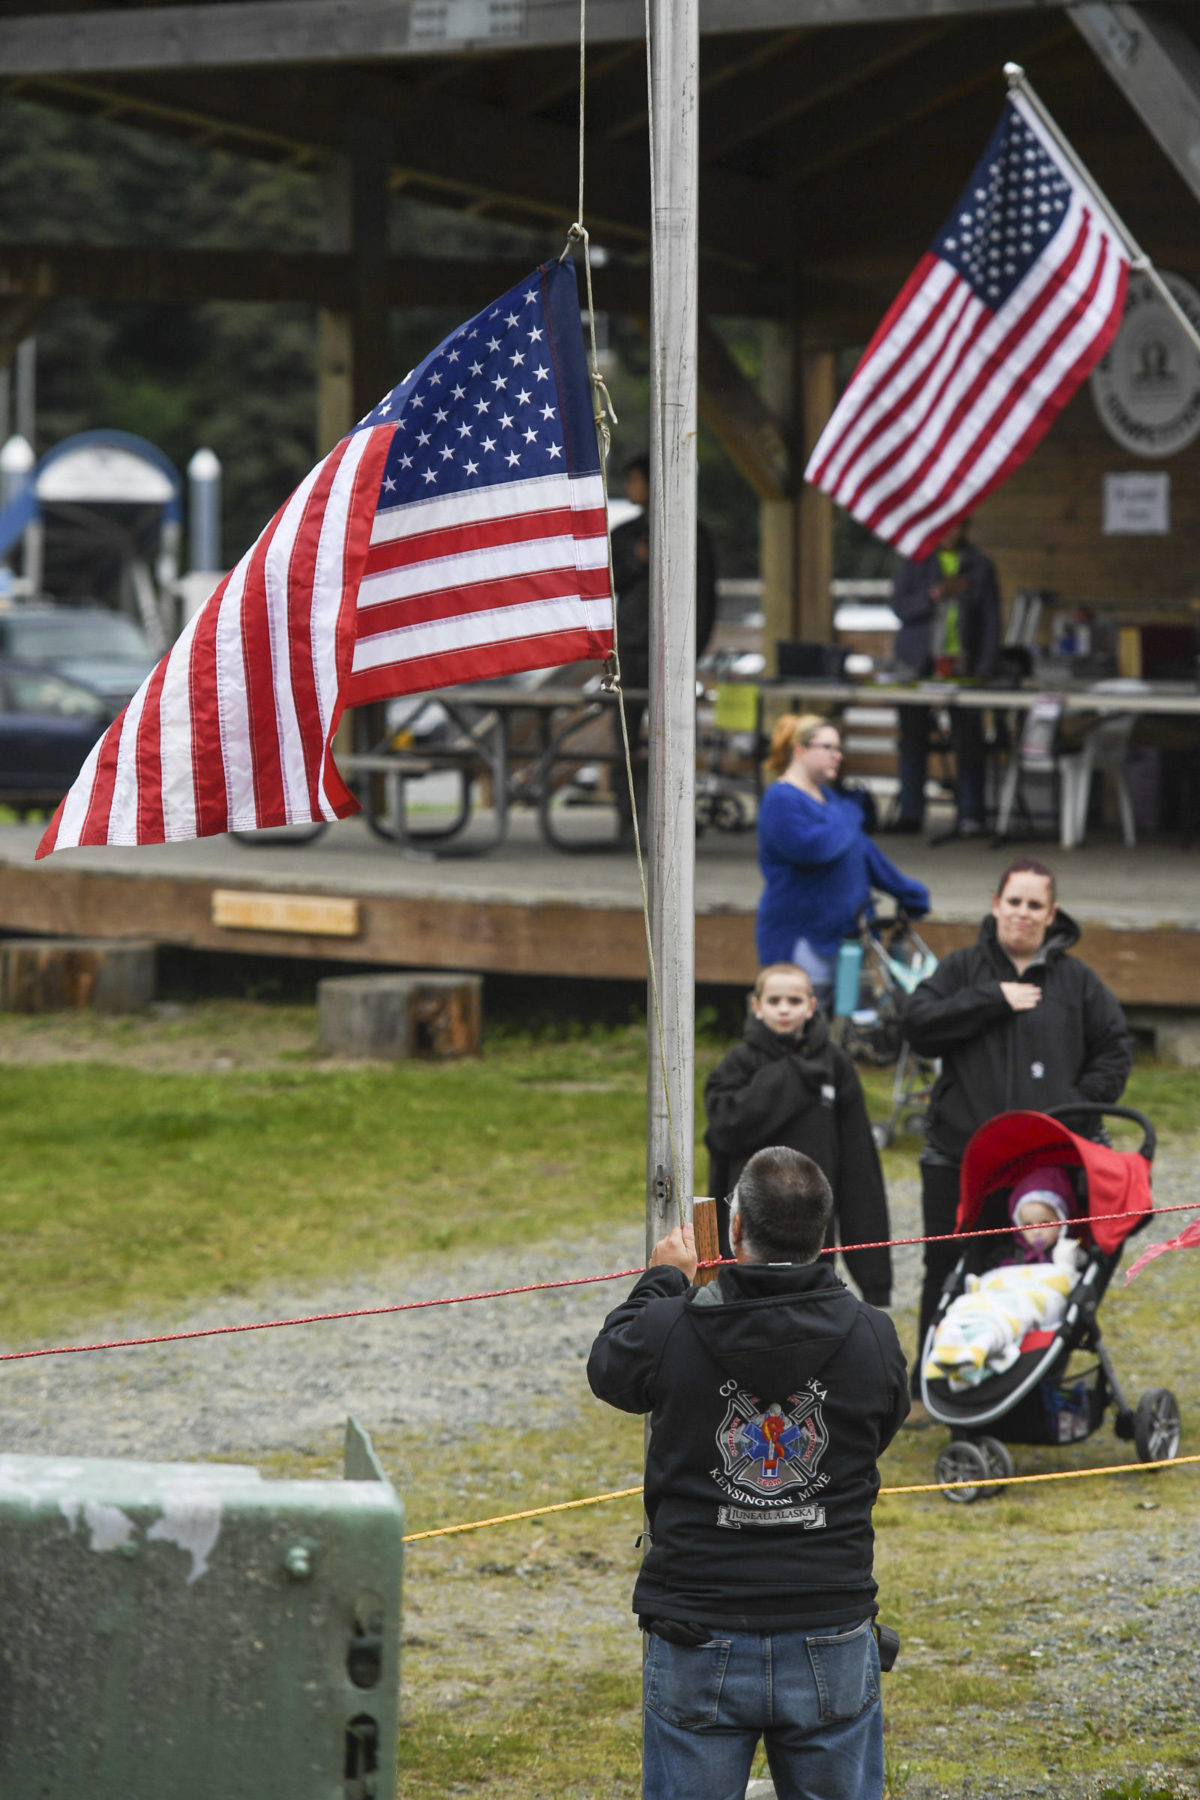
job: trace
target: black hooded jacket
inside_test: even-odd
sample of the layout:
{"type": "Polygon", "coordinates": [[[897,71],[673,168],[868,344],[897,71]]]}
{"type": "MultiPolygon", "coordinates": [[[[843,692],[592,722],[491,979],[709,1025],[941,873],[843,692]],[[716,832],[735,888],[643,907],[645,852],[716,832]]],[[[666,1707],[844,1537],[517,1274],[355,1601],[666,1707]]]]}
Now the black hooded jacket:
{"type": "Polygon", "coordinates": [[[850,1294],[825,1261],[802,1265],[743,1264],[723,1269],[712,1287],[691,1290],[675,1267],[650,1268],[608,1318],[591,1351],[587,1375],[596,1396],[623,1411],[652,1414],[644,1494],[652,1541],[633,1591],[635,1612],[733,1629],[774,1630],[862,1619],[874,1603],[872,1510],[879,1485],[877,1459],[909,1412],[905,1361],[891,1319],[850,1294]]]}
{"type": "MultiPolygon", "coordinates": [[[[1045,1111],[1076,1099],[1107,1104],[1119,1101],[1132,1066],[1131,1040],[1120,1004],[1100,978],[1084,963],[1066,953],[1082,935],[1075,921],[1059,908],[1040,953],[1020,977],[998,941],[994,916],[984,917],[976,945],[952,952],[906,1002],[903,1027],[911,1047],[922,1056],[942,1058],[942,1071],[931,1098],[926,1127],[927,1144],[937,1157],[958,1162],[974,1130],[997,1114],[1018,1109],[1045,1111]],[[1044,995],[1035,1008],[1014,1013],[1001,991],[1001,983],[1016,981],[1039,983],[1044,995]]],[[[1096,1126],[1080,1121],[1082,1135],[1094,1135],[1096,1126]]]]}
{"type": "MultiPolygon", "coordinates": [[[[885,1240],[890,1234],[885,1185],[858,1075],[848,1054],[832,1042],[825,1016],[816,1012],[800,1035],[779,1036],[753,1016],[747,1021],[743,1042],[728,1052],[706,1082],[704,1099],[708,1125],[705,1140],[710,1153],[710,1193],[719,1199],[731,1193],[747,1161],[756,1151],[778,1144],[801,1152],[817,1163],[833,1187],[837,1232],[843,1246],[885,1240]]],[[[889,1304],[891,1288],[891,1251],[884,1249],[844,1250],[847,1267],[866,1299],[878,1307],[889,1304]]],[[[722,1216],[722,1252],[729,1255],[725,1221],[722,1216]]]]}

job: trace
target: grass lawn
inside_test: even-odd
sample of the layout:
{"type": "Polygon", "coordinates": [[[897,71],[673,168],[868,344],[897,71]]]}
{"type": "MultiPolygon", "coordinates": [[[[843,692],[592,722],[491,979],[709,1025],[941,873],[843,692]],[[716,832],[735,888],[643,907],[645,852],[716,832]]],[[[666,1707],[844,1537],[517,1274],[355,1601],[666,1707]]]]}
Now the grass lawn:
{"type": "MultiPolygon", "coordinates": [[[[645,1039],[638,1027],[594,1030],[560,1042],[503,1036],[476,1062],[337,1065],[316,1062],[314,1009],[227,1001],[189,1009],[187,1018],[72,1019],[0,1016],[0,1114],[5,1124],[0,1171],[0,1334],[10,1344],[82,1328],[116,1312],[161,1314],[216,1295],[241,1294],[262,1283],[303,1284],[421,1251],[517,1244],[615,1226],[642,1213],[645,1039]]],[[[1167,1132],[1193,1129],[1200,1116],[1200,1071],[1167,1071],[1147,1062],[1136,1070],[1127,1095],[1167,1132]]],[[[709,1043],[697,1053],[697,1185],[706,1179],[701,1088],[722,1047],[709,1043]]],[[[915,1148],[911,1138],[884,1155],[889,1178],[914,1172],[915,1148]]],[[[868,1098],[878,1116],[886,1114],[887,1072],[867,1071],[868,1098]]]]}
{"type": "Polygon", "coordinates": [[[0,1062],[0,1114],[5,1122],[0,1174],[0,1332],[9,1344],[81,1328],[117,1311],[162,1314],[214,1295],[246,1292],[261,1283],[307,1283],[421,1251],[514,1244],[610,1227],[640,1213],[644,1130],[644,1036],[635,1030],[598,1033],[575,1042],[502,1044],[476,1063],[318,1066],[310,1049],[265,1064],[250,1049],[260,1028],[278,1030],[271,1007],[229,1002],[206,1007],[195,1027],[222,1047],[215,1070],[180,1073],[110,1059],[145,1057],[151,1041],[165,1064],[183,1022],[92,1020],[93,1044],[72,1040],[75,1056],[91,1050],[96,1060],[42,1063],[36,1050],[55,1021],[3,1019],[0,1044],[27,1059],[0,1062]]]}
{"type": "MultiPolygon", "coordinates": [[[[262,1286],[314,1284],[406,1253],[548,1241],[641,1219],[645,1036],[636,1028],[587,1032],[558,1042],[499,1035],[479,1063],[341,1067],[316,1061],[313,1009],[221,1002],[179,1016],[110,1021],[0,1018],[0,1089],[5,1151],[0,1173],[0,1328],[8,1345],[73,1334],[116,1314],[169,1318],[189,1304],[262,1286]]],[[[1147,1642],[1145,1618],[1116,1601],[1099,1572],[1154,1562],[1162,1582],[1139,1588],[1143,1607],[1190,1605],[1171,1547],[1194,1540],[1200,1477],[1189,1470],[1013,1489],[987,1505],[951,1507],[938,1495],[883,1498],[877,1512],[879,1582],[905,1648],[886,1689],[890,1794],[993,1792],[1000,1777],[1059,1780],[1111,1778],[1111,1800],[1195,1792],[1200,1727],[1184,1696],[1154,1691],[1152,1705],[1112,1702],[1122,1657],[1147,1642]],[[1078,1716],[1046,1718],[1038,1705],[1044,1686],[1079,1696],[1078,1716]],[[1131,1779],[1155,1760],[1176,1785],[1131,1779]]],[[[639,1638],[627,1610],[641,1513],[632,1500],[411,1547],[406,1566],[404,1710],[400,1795],[422,1800],[459,1792],[521,1800],[631,1800],[637,1789],[639,1638]]],[[[422,1440],[383,1436],[377,1446],[404,1491],[410,1531],[631,1484],[640,1478],[641,1424],[597,1406],[581,1387],[578,1421],[458,1444],[453,1488],[422,1440]]],[[[1200,1255],[1165,1259],[1106,1303],[1106,1337],[1130,1389],[1170,1382],[1184,1407],[1185,1450],[1200,1445],[1200,1255]]],[[[1200,1074],[1139,1065],[1127,1094],[1177,1143],[1200,1147],[1200,1074]]],[[[1130,1461],[1109,1430],[1068,1451],[1016,1451],[1021,1471],[1130,1461]]],[[[939,1435],[903,1433],[884,1461],[885,1485],[930,1480],[939,1435]]],[[[329,1455],[256,1458],[273,1474],[333,1470],[329,1455]]],[[[912,1141],[886,1155],[892,1177],[915,1172],[912,1141]]],[[[873,1110],[885,1112],[883,1073],[867,1079],[873,1110]]],[[[700,1082],[724,1047],[707,1044],[698,1056],[700,1082]]]]}

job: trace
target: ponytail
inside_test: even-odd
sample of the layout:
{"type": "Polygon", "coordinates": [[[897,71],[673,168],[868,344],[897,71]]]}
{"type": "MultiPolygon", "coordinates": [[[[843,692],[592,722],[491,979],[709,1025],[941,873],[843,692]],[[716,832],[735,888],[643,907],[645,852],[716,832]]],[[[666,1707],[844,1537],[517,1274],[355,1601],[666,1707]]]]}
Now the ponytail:
{"type": "Polygon", "coordinates": [[[806,746],[820,729],[831,723],[821,715],[812,714],[796,715],[785,713],[778,718],[773,729],[768,753],[763,763],[764,776],[771,780],[778,780],[789,766],[795,748],[806,746]]]}

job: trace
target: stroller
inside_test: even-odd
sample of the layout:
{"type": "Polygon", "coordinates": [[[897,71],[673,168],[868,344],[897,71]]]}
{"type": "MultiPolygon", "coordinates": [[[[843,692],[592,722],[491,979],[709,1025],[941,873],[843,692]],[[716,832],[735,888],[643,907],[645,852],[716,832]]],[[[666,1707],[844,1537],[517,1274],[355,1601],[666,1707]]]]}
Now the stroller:
{"type": "MultiPolygon", "coordinates": [[[[1165,1388],[1149,1389],[1132,1408],[1121,1387],[1101,1335],[1097,1313],[1127,1239],[1144,1226],[1153,1209],[1149,1178],[1156,1140],[1151,1122],[1131,1108],[1077,1103],[1048,1114],[1020,1111],[1000,1115],[976,1131],[968,1144],[961,1169],[957,1230],[1005,1226],[1010,1190],[1025,1173],[1048,1163],[1068,1171],[1075,1189],[1074,1234],[1086,1252],[1059,1324],[1052,1330],[1027,1331],[1012,1366],[963,1391],[952,1391],[948,1379],[926,1376],[935,1330],[953,1299],[964,1291],[967,1273],[980,1274],[997,1263],[1008,1241],[1002,1237],[970,1239],[943,1290],[935,1320],[921,1349],[921,1397],[932,1418],[952,1428],[952,1439],[936,1459],[936,1479],[942,1482],[1011,1477],[1015,1470],[1008,1443],[1057,1444],[1079,1441],[1099,1430],[1110,1402],[1115,1408],[1115,1436],[1134,1441],[1139,1459],[1148,1462],[1175,1458],[1180,1446],[1180,1414],[1174,1395],[1165,1388]],[[1128,1153],[1074,1134],[1062,1120],[1093,1116],[1131,1119],[1144,1133],[1139,1149],[1128,1153]],[[1096,1359],[1085,1369],[1068,1369],[1073,1353],[1087,1352],[1096,1359]]],[[[945,1490],[947,1501],[968,1504],[1002,1489],[967,1486],[945,1490]]]]}
{"type": "Polygon", "coordinates": [[[937,960],[902,909],[898,908],[892,918],[880,920],[864,914],[857,939],[847,939],[840,948],[833,1010],[836,1038],[855,1059],[878,1065],[895,1064],[892,1091],[892,1110],[888,1119],[871,1127],[879,1149],[891,1144],[898,1131],[919,1128],[941,1064],[916,1055],[904,1039],[902,1024],[903,1002],[937,968],[937,960]]]}

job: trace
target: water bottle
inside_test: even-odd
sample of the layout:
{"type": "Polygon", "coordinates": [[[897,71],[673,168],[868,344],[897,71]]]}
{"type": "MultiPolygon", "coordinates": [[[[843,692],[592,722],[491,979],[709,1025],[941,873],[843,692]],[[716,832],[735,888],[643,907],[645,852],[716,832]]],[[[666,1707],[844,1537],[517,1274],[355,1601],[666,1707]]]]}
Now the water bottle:
{"type": "Polygon", "coordinates": [[[844,940],[839,947],[836,968],[833,1012],[836,1017],[849,1017],[858,1009],[863,952],[861,943],[856,940],[844,940]]]}

